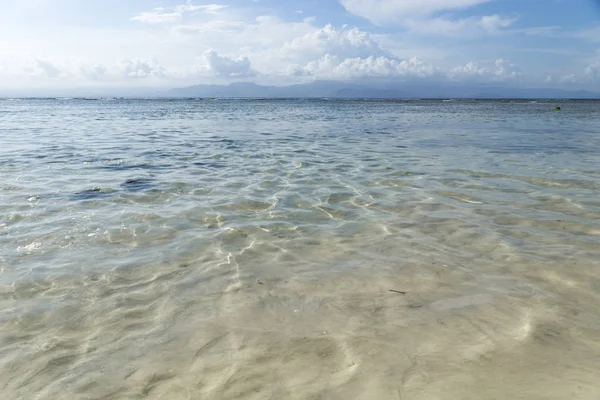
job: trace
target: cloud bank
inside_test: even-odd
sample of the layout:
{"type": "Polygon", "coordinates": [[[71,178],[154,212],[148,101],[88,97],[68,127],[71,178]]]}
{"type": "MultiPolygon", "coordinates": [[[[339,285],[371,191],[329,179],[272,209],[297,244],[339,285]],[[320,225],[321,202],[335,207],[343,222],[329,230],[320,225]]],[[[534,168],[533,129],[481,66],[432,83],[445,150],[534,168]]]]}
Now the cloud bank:
{"type": "MultiPolygon", "coordinates": [[[[525,30],[514,28],[523,19],[516,11],[504,14],[486,6],[499,3],[491,0],[323,0],[331,9],[328,15],[353,16],[352,24],[332,23],[318,14],[319,9],[290,11],[292,15],[265,9],[260,1],[243,7],[217,3],[201,4],[189,0],[178,5],[165,5],[120,15],[122,26],[118,28],[75,28],[66,26],[49,34],[30,28],[22,39],[0,44],[0,87],[106,85],[167,87],[205,83],[224,83],[243,80],[271,84],[289,84],[322,80],[340,80],[387,79],[396,81],[424,80],[515,85],[581,85],[600,81],[600,65],[597,55],[568,69],[548,70],[540,73],[522,61],[524,49],[506,47],[506,41],[541,40],[558,34],[558,27],[530,27],[525,30]]],[[[598,26],[590,26],[565,36],[596,46],[597,40],[590,38],[598,26]]],[[[537,51],[533,42],[531,51],[537,51]]]]}

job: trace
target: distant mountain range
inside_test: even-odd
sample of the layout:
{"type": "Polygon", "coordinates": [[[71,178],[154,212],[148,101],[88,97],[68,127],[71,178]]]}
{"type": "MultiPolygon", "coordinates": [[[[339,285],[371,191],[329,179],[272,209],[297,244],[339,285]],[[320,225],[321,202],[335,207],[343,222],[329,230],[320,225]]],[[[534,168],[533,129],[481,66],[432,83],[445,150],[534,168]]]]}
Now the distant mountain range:
{"type": "Polygon", "coordinates": [[[556,89],[527,89],[481,85],[472,85],[441,83],[384,83],[368,84],[322,81],[288,86],[264,86],[253,83],[243,82],[226,85],[198,85],[170,90],[161,95],[172,97],[223,98],[351,98],[392,99],[435,98],[475,98],[490,99],[513,98],[561,98],[600,99],[600,94],[583,90],[575,91],[556,89]]]}
{"type": "Polygon", "coordinates": [[[5,90],[0,91],[0,97],[84,97],[179,98],[323,98],[364,99],[458,99],[462,98],[473,99],[600,99],[600,93],[582,90],[570,90],[543,88],[523,88],[493,85],[422,81],[417,80],[408,82],[372,81],[353,82],[323,81],[285,86],[269,86],[248,82],[240,82],[227,85],[197,85],[173,89],[165,89],[153,87],[94,87],[5,90]]]}

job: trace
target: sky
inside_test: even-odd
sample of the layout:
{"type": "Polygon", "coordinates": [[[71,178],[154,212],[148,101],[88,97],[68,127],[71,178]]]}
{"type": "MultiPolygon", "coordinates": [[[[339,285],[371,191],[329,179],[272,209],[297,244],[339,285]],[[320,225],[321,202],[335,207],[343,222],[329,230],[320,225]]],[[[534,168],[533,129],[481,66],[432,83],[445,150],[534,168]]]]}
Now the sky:
{"type": "Polygon", "coordinates": [[[11,90],[95,87],[182,87],[195,84],[220,84],[242,81],[279,85],[325,80],[362,81],[366,80],[475,83],[522,87],[600,90],[600,1],[592,0],[222,0],[0,0],[0,94],[11,90]]]}

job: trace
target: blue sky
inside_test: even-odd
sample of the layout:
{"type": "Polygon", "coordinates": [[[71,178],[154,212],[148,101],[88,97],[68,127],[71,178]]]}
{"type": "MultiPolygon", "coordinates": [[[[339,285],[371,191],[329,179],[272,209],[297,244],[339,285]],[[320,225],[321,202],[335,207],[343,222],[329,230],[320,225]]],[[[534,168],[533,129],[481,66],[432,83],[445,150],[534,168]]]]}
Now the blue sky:
{"type": "Polygon", "coordinates": [[[178,87],[192,84],[249,81],[272,84],[287,84],[320,80],[390,79],[396,81],[422,80],[489,83],[496,85],[600,90],[600,1],[588,0],[226,0],[222,2],[195,0],[21,0],[0,2],[0,89],[71,87],[178,87]]]}

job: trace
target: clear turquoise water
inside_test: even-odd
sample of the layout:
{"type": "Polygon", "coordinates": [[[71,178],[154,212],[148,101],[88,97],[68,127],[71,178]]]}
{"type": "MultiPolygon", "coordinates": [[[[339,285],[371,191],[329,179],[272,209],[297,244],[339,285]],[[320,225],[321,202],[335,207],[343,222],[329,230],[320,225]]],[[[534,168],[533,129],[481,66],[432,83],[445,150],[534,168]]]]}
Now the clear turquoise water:
{"type": "Polygon", "coordinates": [[[561,102],[562,112],[553,111],[556,102],[248,100],[4,100],[0,102],[0,388],[6,398],[302,398],[370,398],[485,399],[508,393],[511,398],[596,398],[600,393],[593,371],[600,370],[600,294],[600,102],[561,102]],[[502,383],[512,379],[512,390],[502,383]]]}

